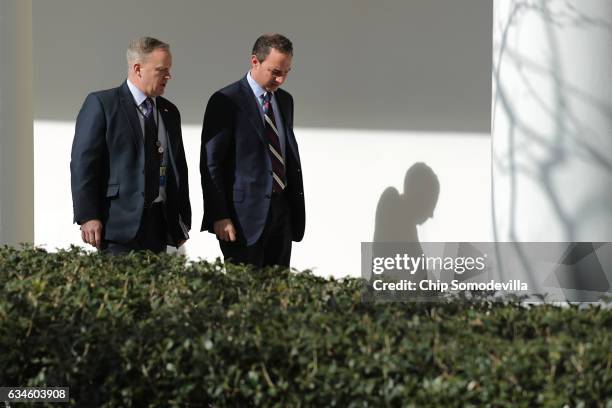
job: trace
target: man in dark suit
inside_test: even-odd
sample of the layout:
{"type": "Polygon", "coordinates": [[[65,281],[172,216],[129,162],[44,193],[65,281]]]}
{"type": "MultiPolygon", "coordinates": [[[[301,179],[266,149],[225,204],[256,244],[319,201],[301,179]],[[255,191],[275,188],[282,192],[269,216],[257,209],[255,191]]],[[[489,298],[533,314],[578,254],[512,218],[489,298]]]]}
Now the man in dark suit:
{"type": "Polygon", "coordinates": [[[135,250],[150,250],[157,253],[165,252],[167,245],[179,247],[186,241],[191,222],[187,167],[181,133],[180,115],[177,107],[161,96],[169,79],[172,60],[168,44],[147,36],[132,41],[127,51],[128,79],[118,88],[95,92],[88,95],[77,117],[71,156],[71,182],[75,223],[80,224],[83,241],[101,250],[115,255],[135,250]]]}
{"type": "Polygon", "coordinates": [[[265,34],[258,38],[253,47],[251,58],[251,68],[245,77],[213,94],[207,105],[203,123],[200,168],[204,200],[204,214],[202,229],[216,234],[226,260],[258,266],[280,265],[289,267],[292,241],[300,241],[304,235],[305,213],[302,174],[298,148],[293,129],[293,100],[291,95],[280,88],[291,68],[293,50],[291,41],[279,34],[265,34]]]}

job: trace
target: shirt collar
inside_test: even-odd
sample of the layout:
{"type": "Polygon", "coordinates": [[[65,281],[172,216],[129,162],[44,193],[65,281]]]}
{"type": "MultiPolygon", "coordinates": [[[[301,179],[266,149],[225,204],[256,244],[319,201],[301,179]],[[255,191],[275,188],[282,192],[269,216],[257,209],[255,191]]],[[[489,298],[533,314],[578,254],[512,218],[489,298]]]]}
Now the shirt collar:
{"type": "Polygon", "coordinates": [[[258,99],[261,103],[263,96],[267,91],[263,88],[252,78],[250,70],[247,74],[247,80],[254,94],[258,99]]]}
{"type": "MultiPolygon", "coordinates": [[[[127,85],[132,95],[137,106],[140,107],[147,97],[143,92],[139,89],[128,79],[127,80],[127,85]]],[[[154,105],[156,104],[156,100],[155,96],[150,98],[153,100],[154,105]]]]}

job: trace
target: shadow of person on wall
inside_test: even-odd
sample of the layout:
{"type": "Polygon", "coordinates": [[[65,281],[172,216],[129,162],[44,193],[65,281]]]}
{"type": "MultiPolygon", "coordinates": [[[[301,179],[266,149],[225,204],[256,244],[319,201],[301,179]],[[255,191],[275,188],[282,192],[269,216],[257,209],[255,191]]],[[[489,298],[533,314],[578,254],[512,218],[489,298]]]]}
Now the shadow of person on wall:
{"type": "MultiPolygon", "coordinates": [[[[415,259],[423,256],[423,251],[419,241],[417,226],[422,224],[432,217],[439,197],[440,186],[438,178],[431,168],[424,163],[418,161],[407,170],[404,181],[404,186],[402,195],[395,187],[387,187],[382,194],[377,205],[375,220],[375,229],[373,241],[374,251],[377,256],[383,255],[393,257],[399,253],[407,255],[415,259]]],[[[405,270],[395,271],[387,274],[387,278],[394,280],[406,279],[416,282],[427,279],[427,268],[423,265],[409,272],[405,270]]]]}
{"type": "Polygon", "coordinates": [[[407,170],[404,181],[404,190],[402,195],[395,187],[386,187],[379,200],[376,211],[375,222],[374,242],[419,242],[417,227],[433,217],[439,194],[440,186],[438,178],[431,168],[424,163],[418,161],[407,170]]]}

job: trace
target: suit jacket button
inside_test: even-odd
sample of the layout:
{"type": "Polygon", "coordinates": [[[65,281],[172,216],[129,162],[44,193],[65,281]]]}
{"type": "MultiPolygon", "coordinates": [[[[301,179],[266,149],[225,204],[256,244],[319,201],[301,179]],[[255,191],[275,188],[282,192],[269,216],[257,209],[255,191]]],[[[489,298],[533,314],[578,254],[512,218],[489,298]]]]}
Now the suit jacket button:
{"type": "Polygon", "coordinates": [[[144,195],[144,192],[141,192],[141,196],[144,197],[145,193],[144,195]]]}
{"type": "Polygon", "coordinates": [[[268,200],[269,198],[270,200],[271,196],[270,194],[266,194],[265,196],[268,200]]]}

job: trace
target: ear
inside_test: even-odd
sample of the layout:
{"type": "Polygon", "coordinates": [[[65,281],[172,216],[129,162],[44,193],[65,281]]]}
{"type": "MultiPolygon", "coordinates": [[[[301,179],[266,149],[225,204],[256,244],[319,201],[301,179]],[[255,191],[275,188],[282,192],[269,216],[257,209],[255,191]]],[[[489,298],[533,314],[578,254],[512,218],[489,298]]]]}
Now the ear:
{"type": "Polygon", "coordinates": [[[256,55],[252,55],[251,58],[251,67],[256,67],[261,63],[258,60],[256,55]]]}
{"type": "Polygon", "coordinates": [[[139,63],[134,63],[132,66],[132,70],[135,75],[139,77],[140,77],[141,68],[141,64],[139,63]]]}

